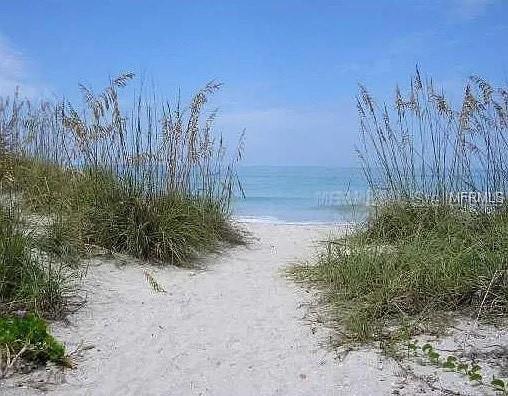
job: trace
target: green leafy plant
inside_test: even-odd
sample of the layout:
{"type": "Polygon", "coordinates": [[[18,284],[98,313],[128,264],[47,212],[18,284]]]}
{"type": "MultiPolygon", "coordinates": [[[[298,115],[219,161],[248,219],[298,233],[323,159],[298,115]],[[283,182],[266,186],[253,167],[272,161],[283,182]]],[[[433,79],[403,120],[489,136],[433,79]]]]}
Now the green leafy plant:
{"type": "Polygon", "coordinates": [[[494,389],[495,391],[504,393],[502,394],[504,395],[508,395],[508,386],[507,382],[499,378],[493,377],[493,378],[490,383],[490,384],[494,389]]]}
{"type": "Polygon", "coordinates": [[[68,365],[68,361],[66,358],[64,346],[56,340],[48,331],[47,324],[39,316],[32,314],[28,314],[23,317],[11,316],[6,316],[0,317],[0,370],[4,376],[20,358],[40,364],[49,361],[64,365],[68,365]]]}
{"type": "Polygon", "coordinates": [[[460,361],[456,356],[450,355],[445,358],[447,359],[440,358],[440,355],[430,343],[427,343],[420,347],[417,340],[407,342],[408,355],[418,356],[419,352],[426,356],[432,364],[438,367],[461,374],[467,377],[470,382],[472,382],[489,386],[496,392],[501,392],[505,395],[508,394],[508,386],[505,380],[493,376],[492,380],[488,383],[483,382],[482,367],[476,363],[460,361]]]}
{"type": "MultiPolygon", "coordinates": [[[[481,367],[477,365],[473,365],[472,364],[470,368],[468,363],[460,362],[456,356],[450,355],[445,358],[447,359],[442,359],[440,355],[431,344],[427,343],[421,347],[422,353],[428,358],[430,362],[437,366],[453,371],[460,372],[468,376],[469,380],[474,381],[480,381],[482,378],[480,373],[481,367]]],[[[418,346],[414,347],[414,349],[417,353],[418,349],[418,346]]]]}

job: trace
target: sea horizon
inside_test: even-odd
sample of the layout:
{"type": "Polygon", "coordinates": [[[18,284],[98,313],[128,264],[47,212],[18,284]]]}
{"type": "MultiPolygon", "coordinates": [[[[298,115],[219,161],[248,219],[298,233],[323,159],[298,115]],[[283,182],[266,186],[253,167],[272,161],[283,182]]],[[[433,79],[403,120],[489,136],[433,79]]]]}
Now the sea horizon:
{"type": "Polygon", "coordinates": [[[348,223],[357,221],[365,216],[368,186],[360,167],[346,166],[294,165],[247,165],[239,167],[238,174],[245,197],[237,193],[232,204],[232,213],[234,218],[243,222],[297,224],[325,224],[348,223]]]}

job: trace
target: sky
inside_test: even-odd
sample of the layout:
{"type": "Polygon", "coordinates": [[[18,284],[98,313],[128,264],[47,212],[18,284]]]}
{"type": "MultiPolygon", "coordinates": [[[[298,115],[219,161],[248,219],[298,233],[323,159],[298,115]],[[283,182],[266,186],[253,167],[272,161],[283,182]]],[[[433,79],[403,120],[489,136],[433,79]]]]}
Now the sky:
{"type": "Polygon", "coordinates": [[[446,0],[282,1],[276,0],[230,1],[91,0],[83,1],[49,0],[0,1],[0,95],[9,95],[17,85],[23,94],[30,97],[66,97],[73,101],[79,101],[78,82],[100,89],[107,83],[109,76],[132,70],[140,79],[153,81],[160,95],[173,100],[179,91],[184,99],[211,79],[220,80],[224,85],[210,105],[219,108],[217,130],[225,135],[229,142],[234,142],[242,130],[246,129],[245,163],[259,165],[307,165],[352,166],[358,163],[353,150],[359,139],[355,100],[359,83],[366,85],[379,101],[391,100],[396,84],[406,86],[416,66],[447,92],[458,95],[468,75],[478,74],[497,84],[508,84],[508,0],[446,0]]]}

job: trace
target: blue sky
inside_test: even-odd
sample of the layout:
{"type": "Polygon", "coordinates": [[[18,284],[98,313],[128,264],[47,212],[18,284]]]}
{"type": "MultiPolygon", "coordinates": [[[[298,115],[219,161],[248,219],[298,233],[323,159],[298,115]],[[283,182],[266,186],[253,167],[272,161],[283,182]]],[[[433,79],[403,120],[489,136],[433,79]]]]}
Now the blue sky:
{"type": "Polygon", "coordinates": [[[358,83],[366,84],[378,99],[391,99],[395,83],[406,84],[416,64],[449,92],[458,94],[467,75],[477,73],[496,83],[508,83],[508,0],[292,1],[111,1],[18,0],[2,2],[0,6],[0,93],[7,94],[18,84],[25,94],[77,98],[77,82],[84,82],[98,88],[104,85],[108,77],[122,71],[131,71],[154,80],[160,93],[173,99],[179,87],[184,98],[211,79],[217,79],[226,84],[212,104],[221,108],[217,126],[230,140],[243,129],[247,129],[246,164],[290,164],[351,165],[355,163],[354,146],[357,141],[358,132],[354,101],[358,83]]]}

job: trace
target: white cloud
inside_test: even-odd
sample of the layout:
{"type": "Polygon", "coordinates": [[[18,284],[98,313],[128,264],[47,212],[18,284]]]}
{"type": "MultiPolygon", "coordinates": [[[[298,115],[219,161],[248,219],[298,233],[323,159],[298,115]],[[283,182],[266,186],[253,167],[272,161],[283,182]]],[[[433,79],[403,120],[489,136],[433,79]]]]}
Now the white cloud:
{"type": "Polygon", "coordinates": [[[495,0],[453,0],[453,6],[452,11],[453,15],[461,19],[466,20],[472,20],[477,18],[481,16],[486,10],[489,6],[495,2],[495,0]]]}
{"type": "Polygon", "coordinates": [[[12,95],[18,86],[23,96],[32,97],[42,95],[44,88],[33,79],[29,72],[29,63],[23,54],[12,46],[9,41],[0,35],[0,95],[5,96],[12,95]]]}
{"type": "Polygon", "coordinates": [[[343,102],[335,107],[315,108],[303,108],[299,107],[289,108],[280,107],[256,109],[219,114],[217,125],[220,130],[225,132],[246,129],[245,164],[274,164],[278,165],[297,164],[322,164],[335,163],[340,160],[344,163],[352,163],[355,159],[354,151],[357,135],[356,115],[354,103],[343,102]]]}
{"type": "Polygon", "coordinates": [[[24,63],[21,54],[17,52],[8,44],[6,40],[0,37],[0,93],[5,94],[14,90],[17,86],[21,84],[23,75],[24,63]]]}

